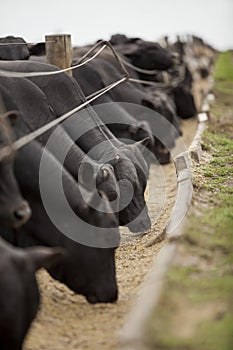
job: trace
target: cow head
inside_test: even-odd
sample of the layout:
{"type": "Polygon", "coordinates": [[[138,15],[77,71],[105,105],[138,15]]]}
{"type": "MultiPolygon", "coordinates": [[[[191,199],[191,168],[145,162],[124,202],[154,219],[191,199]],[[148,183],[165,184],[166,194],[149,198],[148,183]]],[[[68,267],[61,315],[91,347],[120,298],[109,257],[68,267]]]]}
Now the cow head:
{"type": "Polygon", "coordinates": [[[29,50],[26,42],[22,38],[18,37],[10,36],[8,36],[4,38],[0,38],[0,60],[27,60],[29,57],[29,50]]]}
{"type": "Polygon", "coordinates": [[[161,47],[159,44],[151,42],[141,40],[134,43],[121,45],[118,50],[125,55],[132,63],[134,65],[140,68],[150,70],[165,70],[169,68],[173,65],[173,54],[166,49],[161,47]]]}
{"type": "Polygon", "coordinates": [[[35,272],[42,267],[48,267],[60,260],[64,252],[60,249],[54,249],[42,247],[32,248],[23,250],[14,248],[9,245],[0,238],[0,307],[1,311],[0,316],[0,349],[21,349],[26,334],[32,321],[35,317],[39,306],[39,292],[35,276],[35,272]]]}
{"type": "Polygon", "coordinates": [[[178,116],[185,119],[193,117],[197,112],[194,99],[191,88],[189,85],[180,83],[177,87],[174,87],[173,90],[174,100],[176,107],[178,116]]]}
{"type": "MultiPolygon", "coordinates": [[[[182,135],[182,129],[181,131],[180,121],[177,115],[175,102],[174,101],[172,97],[170,96],[170,92],[171,88],[162,90],[156,89],[156,90],[152,88],[153,89],[149,90],[153,96],[152,98],[144,99],[142,101],[142,105],[154,110],[160,114],[164,117],[175,127],[178,132],[174,135],[174,139],[182,135]]],[[[171,140],[172,145],[170,146],[173,147],[175,143],[171,140]]]]}
{"type": "Polygon", "coordinates": [[[173,97],[176,106],[177,114],[179,117],[184,118],[190,118],[194,116],[197,112],[193,95],[192,91],[192,87],[193,79],[192,75],[186,64],[183,63],[184,75],[184,77],[182,81],[176,86],[170,88],[170,92],[173,97]]]}
{"type": "MultiPolygon", "coordinates": [[[[30,208],[28,204],[22,197],[16,180],[13,171],[14,156],[14,152],[10,152],[8,156],[4,157],[0,162],[0,220],[3,225],[10,226],[16,228],[20,226],[26,222],[30,218],[31,212],[30,208]]],[[[12,127],[18,115],[16,111],[10,111],[3,115],[0,119],[0,151],[6,146],[10,146],[13,137],[12,132],[12,127]]]]}
{"type": "Polygon", "coordinates": [[[145,112],[150,121],[151,128],[154,136],[154,144],[151,150],[159,163],[162,164],[167,164],[171,162],[170,155],[170,151],[175,145],[175,141],[178,136],[179,138],[180,132],[179,121],[176,115],[176,111],[171,108],[171,110],[166,97],[166,100],[163,94],[157,94],[149,97],[141,100],[142,105],[157,112],[156,114],[148,113],[145,108],[145,112]]]}
{"type": "MultiPolygon", "coordinates": [[[[120,238],[117,218],[115,214],[110,212],[110,203],[102,192],[101,201],[97,193],[93,194],[85,195],[85,203],[81,204],[82,208],[81,212],[77,213],[81,218],[89,224],[88,228],[84,225],[81,234],[83,238],[90,236],[92,246],[90,246],[88,241],[84,244],[63,237],[59,242],[66,247],[67,253],[64,260],[60,265],[48,270],[52,276],[64,283],[76,293],[80,294],[86,297],[87,301],[91,303],[111,303],[116,302],[118,295],[118,289],[116,280],[115,261],[115,251],[119,243],[120,238]],[[107,242],[107,247],[101,247],[102,241],[107,242]],[[105,231],[103,236],[101,236],[103,233],[103,227],[105,231]]],[[[79,226],[76,230],[80,230],[79,226]]]]}
{"type": "Polygon", "coordinates": [[[119,221],[120,225],[125,225],[133,232],[143,232],[149,229],[151,225],[151,222],[148,213],[147,206],[145,201],[144,194],[146,188],[148,175],[148,166],[142,153],[142,149],[148,145],[149,140],[148,138],[134,144],[122,146],[118,152],[116,152],[115,156],[112,160],[111,163],[114,168],[115,174],[118,181],[120,196],[119,203],[120,201],[119,221]]]}
{"type": "Polygon", "coordinates": [[[53,277],[65,284],[76,293],[83,295],[89,303],[113,303],[117,301],[118,295],[118,290],[116,278],[115,263],[115,248],[98,248],[90,247],[71,241],[66,244],[66,246],[68,253],[62,263],[49,269],[49,271],[53,277]]]}
{"type": "Polygon", "coordinates": [[[45,192],[46,198],[51,198],[51,206],[48,210],[48,202],[39,200],[43,197],[42,181],[39,186],[30,182],[30,175],[35,169],[38,174],[37,158],[41,162],[42,153],[51,167],[44,167],[49,175],[53,170],[57,174],[61,164],[45,149],[33,142],[30,148],[25,147],[21,152],[22,164],[19,158],[17,166],[25,167],[28,162],[27,151],[29,156],[34,149],[34,156],[30,169],[30,173],[26,171],[19,174],[19,180],[26,197],[31,205],[33,215],[26,225],[21,229],[18,235],[18,244],[26,245],[39,244],[64,247],[67,252],[63,262],[54,267],[50,268],[49,271],[53,277],[64,283],[75,292],[83,295],[91,302],[112,302],[117,300],[117,283],[116,285],[114,254],[120,240],[117,217],[111,210],[112,204],[102,192],[91,193],[79,184],[75,180],[65,169],[61,168],[64,194],[68,203],[60,198],[54,179],[47,181],[47,176],[43,176],[42,167],[40,173],[44,179],[45,192]],[[54,222],[52,210],[57,214],[54,222]]]}

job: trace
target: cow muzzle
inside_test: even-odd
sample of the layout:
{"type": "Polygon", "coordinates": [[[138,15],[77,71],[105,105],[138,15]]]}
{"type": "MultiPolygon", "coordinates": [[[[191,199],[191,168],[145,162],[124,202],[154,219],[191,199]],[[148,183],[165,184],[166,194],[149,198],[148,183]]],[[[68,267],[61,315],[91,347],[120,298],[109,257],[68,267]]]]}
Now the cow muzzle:
{"type": "Polygon", "coordinates": [[[144,219],[139,221],[134,221],[131,223],[130,223],[127,225],[130,231],[134,233],[143,233],[150,229],[151,227],[151,221],[149,217],[148,217],[144,219]]]}
{"type": "Polygon", "coordinates": [[[110,289],[105,291],[101,293],[91,293],[86,295],[86,297],[87,301],[91,304],[102,303],[114,303],[117,301],[118,297],[118,289],[116,288],[110,288],[110,289]]]}

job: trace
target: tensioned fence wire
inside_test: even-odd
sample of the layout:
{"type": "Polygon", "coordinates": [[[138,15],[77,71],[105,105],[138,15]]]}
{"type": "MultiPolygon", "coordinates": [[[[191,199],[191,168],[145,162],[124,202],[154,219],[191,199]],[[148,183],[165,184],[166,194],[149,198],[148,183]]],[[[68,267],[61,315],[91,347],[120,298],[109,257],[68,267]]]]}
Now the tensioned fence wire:
{"type": "MultiPolygon", "coordinates": [[[[79,59],[77,64],[67,68],[49,72],[16,72],[0,69],[0,76],[13,77],[26,77],[45,76],[54,75],[70,71],[78,68],[86,64],[94,59],[107,47],[111,50],[114,56],[120,65],[123,71],[129,76],[125,66],[127,66],[134,70],[134,71],[148,75],[155,75],[155,74],[167,72],[162,70],[148,70],[138,67],[123,59],[119,54],[113,47],[110,42],[106,41],[101,41],[95,45],[89,50],[79,59]],[[87,57],[99,47],[100,48],[94,55],[88,58],[87,57]]],[[[162,83],[164,82],[156,82],[139,79],[136,79],[129,77],[129,80],[132,82],[144,84],[159,87],[165,87],[173,85],[172,82],[162,83]]],[[[183,80],[183,75],[179,80],[174,83],[176,85],[183,80]]],[[[5,45],[7,43],[2,43],[5,45]]]]}
{"type": "MultiPolygon", "coordinates": [[[[98,98],[118,85],[129,79],[128,78],[128,73],[123,64],[121,63],[117,54],[109,42],[104,41],[97,44],[84,55],[80,58],[79,63],[75,67],[71,67],[74,69],[83,65],[95,58],[104,48],[108,46],[111,50],[119,63],[124,73],[123,77],[102,89],[98,91],[92,96],[85,97],[85,102],[68,112],[56,119],[48,123],[28,134],[13,142],[9,145],[3,147],[0,152],[0,161],[27,144],[68,118],[73,114],[85,107],[98,98]],[[84,61],[85,58],[91,53],[96,50],[100,45],[101,47],[93,56],[88,59],[84,61]]],[[[48,72],[16,72],[4,70],[0,70],[0,75],[7,77],[26,77],[41,76],[59,74],[70,70],[70,68],[65,69],[56,71],[48,72]]],[[[5,116],[3,114],[2,118],[5,116]]]]}
{"type": "Polygon", "coordinates": [[[104,91],[101,91],[98,95],[94,96],[87,101],[68,112],[56,119],[46,124],[32,132],[24,136],[13,142],[9,145],[2,148],[0,152],[0,161],[7,157],[11,154],[17,150],[21,148],[41,135],[57,125],[65,120],[75,113],[79,111],[86,106],[111,89],[127,80],[127,77],[124,77],[119,80],[111,84],[105,88],[104,87],[104,91]]]}
{"type": "Polygon", "coordinates": [[[27,77],[46,76],[55,75],[70,71],[78,68],[86,64],[91,61],[95,58],[107,47],[111,50],[114,56],[115,57],[126,76],[128,76],[128,73],[121,59],[121,58],[112,46],[108,41],[101,41],[95,45],[82,56],[74,66],[63,69],[55,70],[57,71],[41,72],[21,72],[11,71],[3,69],[0,69],[0,76],[9,77],[27,77]],[[89,58],[87,58],[91,53],[95,51],[99,46],[100,48],[94,55],[89,58]]]}
{"type": "Polygon", "coordinates": [[[127,70],[125,67],[125,60],[123,60],[112,46],[110,42],[106,41],[101,41],[92,48],[85,53],[78,61],[78,63],[71,67],[54,71],[44,72],[17,72],[6,70],[0,69],[0,76],[9,77],[26,77],[45,76],[49,76],[59,74],[75,69],[82,66],[86,64],[95,58],[107,47],[111,50],[113,54],[120,66],[124,74],[122,78],[115,82],[101,89],[86,97],[85,98],[85,102],[68,112],[56,119],[48,123],[28,134],[13,142],[9,145],[3,147],[0,152],[0,161],[9,156],[13,152],[19,149],[35,139],[52,128],[71,116],[73,114],[77,112],[101,96],[117,86],[122,83],[128,81],[156,86],[166,87],[167,86],[163,83],[148,81],[146,81],[139,79],[130,78],[127,70]],[[98,48],[100,49],[92,56],[88,58],[87,57],[98,48]]]}

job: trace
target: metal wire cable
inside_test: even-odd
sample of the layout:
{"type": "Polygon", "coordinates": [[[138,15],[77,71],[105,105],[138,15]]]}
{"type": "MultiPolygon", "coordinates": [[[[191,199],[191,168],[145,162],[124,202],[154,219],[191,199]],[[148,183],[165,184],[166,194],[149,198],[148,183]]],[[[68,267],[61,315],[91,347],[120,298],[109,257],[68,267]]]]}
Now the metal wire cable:
{"type": "Polygon", "coordinates": [[[0,76],[9,77],[26,77],[45,76],[51,76],[63,73],[77,68],[80,67],[89,62],[99,55],[103,50],[106,46],[105,44],[104,46],[97,51],[96,54],[91,57],[85,61],[83,62],[67,68],[54,71],[44,72],[21,72],[11,71],[0,69],[0,76]]]}
{"type": "Polygon", "coordinates": [[[161,82],[156,82],[144,80],[140,79],[131,78],[127,79],[131,82],[143,84],[159,87],[164,87],[171,86],[171,84],[169,84],[161,82]]]}
{"type": "Polygon", "coordinates": [[[55,70],[57,71],[41,72],[20,72],[10,71],[2,69],[0,69],[0,76],[9,77],[25,77],[46,76],[50,76],[66,72],[72,70],[76,69],[86,64],[95,58],[107,47],[111,50],[114,56],[118,62],[125,76],[129,76],[128,72],[125,67],[123,63],[121,62],[121,58],[112,46],[108,41],[102,41],[98,43],[84,54],[77,62],[74,66],[63,69],[55,70]],[[99,46],[101,48],[92,56],[84,61],[85,58],[89,56],[92,52],[96,50],[99,46]]]}
{"type": "MultiPolygon", "coordinates": [[[[75,69],[89,62],[99,55],[107,46],[111,50],[114,56],[118,62],[124,74],[122,78],[115,82],[101,89],[86,97],[85,98],[85,102],[75,108],[49,123],[26,135],[15,141],[9,146],[9,145],[2,148],[0,154],[0,161],[4,158],[8,156],[13,152],[19,149],[49,130],[69,117],[76,112],[80,110],[104,94],[123,82],[128,81],[160,87],[168,87],[172,85],[168,83],[162,83],[149,81],[138,79],[130,78],[128,72],[125,67],[125,64],[129,66],[128,62],[124,60],[120,57],[116,51],[109,42],[105,41],[101,41],[89,50],[79,59],[77,64],[72,67],[60,70],[49,72],[29,72],[25,73],[21,72],[15,72],[3,70],[0,70],[0,75],[14,77],[27,77],[59,74],[70,70],[75,69]],[[100,48],[94,55],[89,58],[85,60],[92,52],[96,50],[100,45],[100,48]]],[[[134,67],[136,66],[131,65],[130,66],[134,67]]]]}
{"type": "Polygon", "coordinates": [[[148,70],[140,68],[123,59],[122,57],[121,60],[126,66],[127,66],[140,73],[146,74],[149,75],[154,75],[163,71],[159,70],[148,70]]]}
{"type": "MultiPolygon", "coordinates": [[[[25,46],[32,45],[41,44],[40,42],[38,43],[28,43],[24,42],[26,43],[19,42],[21,43],[11,42],[6,42],[4,43],[0,43],[0,46],[4,46],[17,45],[27,45],[25,46]]],[[[45,41],[51,43],[56,41],[52,40],[50,41],[45,41]]]]}
{"type": "MultiPolygon", "coordinates": [[[[98,43],[80,58],[77,64],[73,67],[61,70],[49,72],[33,72],[27,73],[19,72],[15,72],[0,70],[0,75],[3,74],[3,76],[20,77],[30,77],[35,76],[60,74],[61,73],[70,70],[71,68],[74,69],[85,64],[95,58],[99,54],[100,54],[105,47],[109,48],[118,62],[123,71],[124,75],[121,79],[94,93],[93,96],[88,96],[88,101],[84,96],[80,96],[82,100],[86,100],[82,104],[55,120],[45,125],[31,133],[26,135],[14,142],[10,145],[3,147],[0,152],[0,161],[22,147],[36,138],[61,122],[66,119],[73,114],[86,106],[93,101],[98,98],[105,93],[121,83],[128,80],[129,76],[127,71],[120,59],[118,55],[115,51],[110,43],[106,41],[103,41],[98,43]],[[84,59],[100,46],[100,48],[93,56],[86,60],[84,59]]],[[[92,118],[98,126],[99,126],[94,117],[91,115],[92,118]]]]}
{"type": "Polygon", "coordinates": [[[41,135],[60,123],[89,104],[102,95],[128,79],[127,77],[122,77],[122,78],[103,89],[101,89],[99,93],[77,107],[68,112],[56,119],[50,122],[30,133],[20,138],[12,143],[11,145],[5,146],[0,150],[0,161],[11,154],[17,150],[21,148],[41,135]]]}
{"type": "MultiPolygon", "coordinates": [[[[138,72],[149,75],[154,75],[158,73],[163,73],[167,71],[151,70],[146,70],[135,66],[122,58],[117,51],[113,47],[110,42],[106,41],[101,41],[95,45],[89,50],[78,60],[76,64],[71,67],[54,71],[46,72],[14,72],[0,69],[0,76],[11,77],[24,77],[45,76],[49,76],[58,74],[66,72],[72,70],[76,69],[86,64],[94,59],[107,47],[111,50],[114,56],[118,62],[125,75],[130,76],[125,67],[125,65],[138,72]],[[100,48],[94,55],[89,58],[85,60],[85,58],[89,56],[92,52],[96,50],[100,45],[100,48]]],[[[170,83],[165,83],[151,82],[143,80],[139,81],[141,79],[137,79],[130,78],[132,82],[136,82],[153,86],[161,87],[165,87],[170,83]]],[[[183,80],[179,79],[175,84],[176,85],[183,80]]],[[[18,44],[17,42],[12,44],[18,44]]]]}

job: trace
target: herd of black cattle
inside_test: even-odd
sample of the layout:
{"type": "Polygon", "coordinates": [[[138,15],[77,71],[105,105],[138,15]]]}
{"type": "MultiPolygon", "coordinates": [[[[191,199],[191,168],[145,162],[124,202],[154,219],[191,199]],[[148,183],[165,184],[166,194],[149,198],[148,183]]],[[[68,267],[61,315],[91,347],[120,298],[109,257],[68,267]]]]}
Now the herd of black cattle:
{"type": "MultiPolygon", "coordinates": [[[[75,292],[84,295],[90,303],[117,301],[118,291],[115,272],[115,251],[120,242],[119,226],[127,226],[131,232],[146,232],[151,225],[144,196],[151,162],[155,159],[161,164],[170,163],[170,153],[181,133],[181,118],[193,118],[200,109],[195,94],[195,84],[202,80],[208,81],[208,90],[211,90],[212,74],[216,51],[199,38],[193,37],[170,44],[167,39],[160,44],[118,34],[111,37],[110,43],[124,61],[130,65],[125,66],[131,78],[153,83],[149,85],[127,80],[101,96],[63,123],[53,127],[22,147],[14,147],[19,139],[64,115],[86,101],[86,97],[122,78],[122,73],[120,64],[109,51],[104,51],[93,60],[73,70],[73,76],[63,73],[48,75],[44,73],[58,71],[57,67],[46,63],[45,44],[29,45],[22,38],[8,37],[0,39],[0,231],[1,238],[0,243],[0,350],[19,350],[32,321],[36,315],[39,303],[39,293],[35,273],[41,267],[46,268],[52,277],[65,284],[75,292]],[[82,219],[74,225],[69,223],[69,217],[64,214],[65,209],[57,193],[54,176],[60,171],[65,199],[75,215],[82,219]],[[42,198],[40,171],[42,157],[46,165],[43,171],[43,194],[57,214],[58,226],[51,218],[42,198]],[[18,76],[13,72],[32,73],[18,76]],[[68,150],[64,156],[63,151],[64,147],[68,150]],[[70,229],[72,234],[63,234],[70,229]],[[51,136],[56,141],[50,142],[51,136]],[[129,192],[131,196],[127,203],[129,192]]],[[[89,50],[90,46],[73,48],[73,66],[89,50]]],[[[201,91],[204,98],[208,91],[201,91]]]]}

